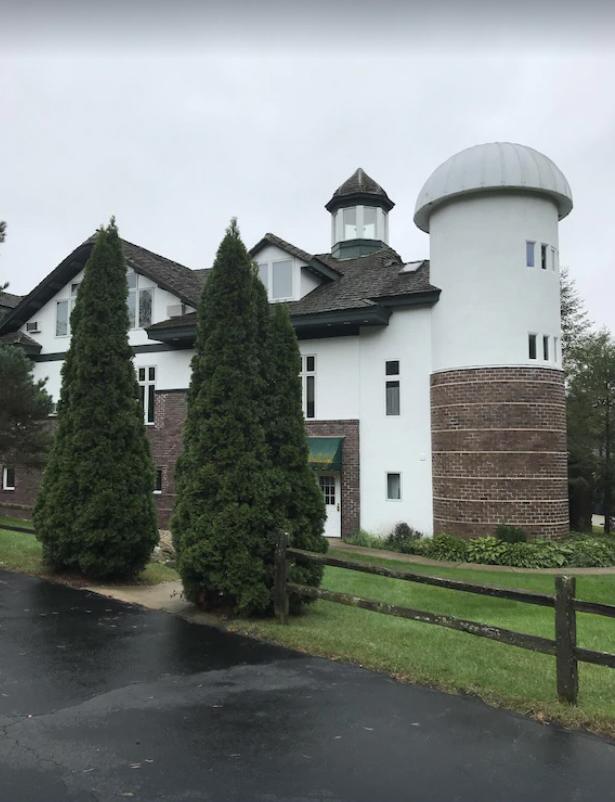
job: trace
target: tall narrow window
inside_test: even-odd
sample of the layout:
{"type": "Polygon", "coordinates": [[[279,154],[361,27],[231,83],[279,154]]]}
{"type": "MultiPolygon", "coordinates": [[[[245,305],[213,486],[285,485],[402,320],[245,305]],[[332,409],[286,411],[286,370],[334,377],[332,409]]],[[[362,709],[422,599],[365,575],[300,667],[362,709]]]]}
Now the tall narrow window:
{"type": "Polygon", "coordinates": [[[127,303],[129,313],[130,329],[142,328],[152,323],[153,291],[153,287],[143,287],[139,286],[143,280],[138,274],[133,271],[127,271],[128,293],[127,303]]]}
{"type": "Polygon", "coordinates": [[[533,360],[537,359],[537,334],[528,334],[528,341],[529,359],[533,360]]]}
{"type": "Polygon", "coordinates": [[[15,468],[5,466],[3,469],[2,485],[2,489],[8,491],[15,490],[15,468]]]}
{"type": "Polygon", "coordinates": [[[401,500],[401,475],[398,473],[387,473],[387,500],[401,500]]]}
{"type": "Polygon", "coordinates": [[[541,244],[541,268],[544,270],[548,269],[547,268],[547,264],[548,246],[545,244],[541,244]]]}
{"type": "Polygon", "coordinates": [[[357,239],[357,207],[343,208],[343,228],[344,240],[357,239]]]}
{"type": "Polygon", "coordinates": [[[80,281],[70,284],[70,298],[56,301],[56,336],[66,336],[70,335],[70,317],[75,304],[80,281]]]}
{"type": "Polygon", "coordinates": [[[558,337],[554,337],[553,340],[553,361],[557,363],[558,361],[558,337]]]}
{"type": "Polygon", "coordinates": [[[363,206],[363,226],[362,237],[368,239],[376,239],[377,217],[377,209],[374,207],[363,206]]]}
{"type": "Polygon", "coordinates": [[[556,255],[557,253],[555,248],[551,247],[551,268],[554,273],[557,269],[557,262],[556,255]]]}
{"type": "Polygon", "coordinates": [[[292,260],[284,260],[272,263],[272,286],[271,299],[287,299],[292,297],[292,260]]]}
{"type": "Polygon", "coordinates": [[[549,339],[550,339],[548,335],[544,335],[543,338],[543,357],[544,361],[549,361],[549,339]]]}
{"type": "Polygon", "coordinates": [[[526,265],[529,267],[535,267],[535,242],[527,241],[526,244],[526,265]]]}
{"type": "Polygon", "coordinates": [[[154,494],[162,494],[162,468],[156,468],[155,475],[155,485],[154,494]]]}
{"type": "Polygon", "coordinates": [[[138,380],[140,391],[140,396],[144,417],[145,424],[154,424],[154,419],[155,397],[156,375],[156,367],[138,367],[138,380]]]}
{"type": "Polygon", "coordinates": [[[400,371],[398,359],[393,361],[386,361],[385,366],[385,374],[387,378],[385,382],[385,404],[387,416],[400,416],[400,382],[399,377],[400,371]]]}
{"type": "Polygon", "coordinates": [[[316,357],[312,355],[301,357],[301,370],[303,398],[303,408],[305,419],[315,419],[315,389],[316,357]]]}

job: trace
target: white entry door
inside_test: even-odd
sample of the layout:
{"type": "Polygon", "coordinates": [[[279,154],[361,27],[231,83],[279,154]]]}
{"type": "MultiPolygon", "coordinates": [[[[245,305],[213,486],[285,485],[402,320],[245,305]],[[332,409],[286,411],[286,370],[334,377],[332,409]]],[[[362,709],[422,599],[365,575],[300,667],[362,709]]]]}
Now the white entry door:
{"type": "Polygon", "coordinates": [[[324,496],[327,516],[325,524],[324,537],[341,537],[341,509],[340,486],[340,473],[332,473],[330,474],[318,474],[319,484],[324,496]]]}

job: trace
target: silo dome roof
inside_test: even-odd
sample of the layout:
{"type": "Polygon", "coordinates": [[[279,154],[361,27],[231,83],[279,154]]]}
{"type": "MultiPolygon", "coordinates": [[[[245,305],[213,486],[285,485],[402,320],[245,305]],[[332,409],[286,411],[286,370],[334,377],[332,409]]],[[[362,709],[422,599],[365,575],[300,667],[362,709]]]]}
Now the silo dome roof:
{"type": "Polygon", "coordinates": [[[452,199],[485,192],[507,189],[541,194],[551,198],[557,206],[560,220],[570,213],[573,204],[571,190],[567,180],[558,167],[545,155],[527,146],[511,143],[488,143],[474,146],[455,154],[437,168],[426,182],[420,192],[416,204],[414,219],[417,226],[428,233],[430,216],[435,209],[452,199]]]}

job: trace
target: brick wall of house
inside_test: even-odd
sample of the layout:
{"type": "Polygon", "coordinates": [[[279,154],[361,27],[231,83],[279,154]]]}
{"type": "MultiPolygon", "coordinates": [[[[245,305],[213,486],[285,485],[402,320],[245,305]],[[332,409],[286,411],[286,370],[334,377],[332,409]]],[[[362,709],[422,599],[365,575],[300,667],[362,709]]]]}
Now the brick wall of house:
{"type": "Polygon", "coordinates": [[[174,476],[175,464],[183,448],[182,433],[187,407],[187,392],[183,390],[157,391],[155,395],[155,402],[154,425],[147,427],[151,445],[152,457],[155,467],[162,471],[162,492],[155,495],[159,528],[167,529],[175,501],[175,489],[174,476]]]}
{"type": "MultiPolygon", "coordinates": [[[[0,484],[0,515],[15,518],[30,519],[43,472],[39,469],[29,468],[19,465],[9,465],[15,468],[15,490],[4,490],[0,484]]],[[[2,471],[6,463],[0,463],[2,471]]]]}
{"type": "Polygon", "coordinates": [[[326,421],[306,421],[307,436],[320,437],[339,437],[344,438],[343,442],[341,480],[341,531],[342,537],[350,536],[360,528],[360,493],[359,420],[330,420],[326,421]]]}
{"type": "Polygon", "coordinates": [[[499,523],[522,526],[531,536],[558,539],[568,535],[567,455],[564,382],[563,372],[541,368],[482,368],[441,372],[431,376],[432,461],[434,504],[434,533],[446,533],[464,537],[490,534],[499,523]]]}

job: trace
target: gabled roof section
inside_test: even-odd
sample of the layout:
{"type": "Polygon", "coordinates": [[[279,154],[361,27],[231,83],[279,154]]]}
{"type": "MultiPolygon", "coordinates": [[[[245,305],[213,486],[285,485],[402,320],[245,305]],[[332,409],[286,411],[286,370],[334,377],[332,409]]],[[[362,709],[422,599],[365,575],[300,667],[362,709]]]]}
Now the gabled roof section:
{"type": "Polygon", "coordinates": [[[8,308],[12,309],[16,307],[20,302],[22,300],[22,296],[17,295],[7,292],[0,292],[0,308],[8,308]]]}
{"type": "MultiPolygon", "coordinates": [[[[429,260],[422,261],[420,267],[412,272],[402,272],[405,264],[395,250],[386,245],[379,250],[358,258],[343,260],[337,263],[338,270],[343,270],[343,274],[338,281],[318,287],[300,300],[286,304],[292,316],[364,308],[375,305],[386,306],[413,305],[420,302],[434,303],[439,295],[440,290],[429,282],[429,260]]],[[[329,254],[323,254],[316,257],[326,263],[337,261],[329,254]]]]}
{"type": "Polygon", "coordinates": [[[263,237],[249,252],[250,256],[254,258],[264,248],[271,245],[279,248],[290,255],[306,262],[306,269],[322,278],[329,280],[335,280],[341,275],[338,270],[311,254],[297,247],[277,236],[271,233],[266,233],[263,237]]]}
{"type": "MultiPolygon", "coordinates": [[[[183,302],[191,306],[197,306],[203,283],[198,273],[202,273],[207,271],[193,271],[184,266],[125,240],[121,240],[126,265],[155,282],[159,286],[176,296],[183,302]]],[[[83,269],[95,242],[95,234],[80,245],[35,287],[30,294],[21,299],[17,305],[0,323],[0,333],[16,330],[28,320],[76,275],[83,269]]]]}
{"type": "Polygon", "coordinates": [[[22,347],[26,354],[39,354],[43,346],[25,333],[20,331],[15,332],[11,332],[0,336],[0,344],[5,345],[17,345],[22,347]]]}

